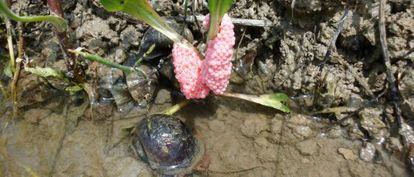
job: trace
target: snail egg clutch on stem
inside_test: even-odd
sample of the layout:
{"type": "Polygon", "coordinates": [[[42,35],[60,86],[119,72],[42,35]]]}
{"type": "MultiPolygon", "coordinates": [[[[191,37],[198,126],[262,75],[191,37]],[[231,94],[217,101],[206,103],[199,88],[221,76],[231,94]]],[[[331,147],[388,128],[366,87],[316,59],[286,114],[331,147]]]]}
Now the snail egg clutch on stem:
{"type": "Polygon", "coordinates": [[[133,145],[142,159],[148,162],[151,168],[163,174],[168,175],[183,174],[190,173],[191,171],[201,158],[203,155],[204,151],[199,140],[195,138],[191,132],[182,121],[177,118],[171,116],[159,114],[155,114],[140,121],[138,124],[133,141],[133,145]]]}
{"type": "MultiPolygon", "coordinates": [[[[175,76],[180,84],[180,88],[187,99],[200,99],[204,98],[209,94],[210,90],[217,94],[223,94],[227,87],[230,77],[232,68],[232,64],[231,62],[233,55],[235,40],[234,26],[232,23],[231,19],[228,15],[224,15],[217,34],[213,39],[207,42],[207,46],[205,60],[202,60],[202,57],[194,47],[178,43],[174,43],[172,53],[175,76]]],[[[204,21],[204,26],[207,28],[209,21],[209,17],[208,15],[204,21]]]]}

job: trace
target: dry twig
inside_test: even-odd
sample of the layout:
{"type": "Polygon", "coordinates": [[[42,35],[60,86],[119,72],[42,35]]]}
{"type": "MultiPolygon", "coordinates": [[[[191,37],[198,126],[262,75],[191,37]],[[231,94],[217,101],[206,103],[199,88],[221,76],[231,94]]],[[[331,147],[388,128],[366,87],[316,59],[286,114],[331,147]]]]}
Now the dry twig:
{"type": "Polygon", "coordinates": [[[398,88],[396,84],[396,80],[391,69],[391,65],[388,48],[386,38],[385,17],[385,10],[386,0],[381,0],[380,2],[379,15],[379,25],[380,41],[384,59],[384,62],[386,70],[387,79],[390,91],[390,101],[394,107],[398,124],[401,125],[402,118],[401,114],[400,105],[401,99],[400,97],[398,88]]]}
{"type": "MultiPolygon", "coordinates": [[[[235,18],[231,18],[233,23],[237,25],[247,26],[264,27],[270,27],[274,25],[271,21],[267,20],[248,19],[235,18]]],[[[198,21],[203,21],[205,17],[204,15],[196,15],[194,16],[187,16],[187,18],[181,17],[183,16],[173,17],[178,21],[185,21],[190,23],[198,21]]]]}
{"type": "MultiPolygon", "coordinates": [[[[323,68],[326,63],[330,58],[332,51],[335,47],[335,44],[337,39],[339,35],[342,31],[343,29],[343,25],[347,17],[348,17],[349,11],[348,9],[345,9],[344,13],[340,20],[338,24],[337,31],[334,33],[324,57],[323,61],[319,64],[319,71],[322,71],[323,68]]],[[[315,97],[313,100],[313,105],[317,105],[316,104],[319,100],[320,95],[316,93],[322,86],[322,81],[319,81],[314,90],[314,93],[315,97]]]]}

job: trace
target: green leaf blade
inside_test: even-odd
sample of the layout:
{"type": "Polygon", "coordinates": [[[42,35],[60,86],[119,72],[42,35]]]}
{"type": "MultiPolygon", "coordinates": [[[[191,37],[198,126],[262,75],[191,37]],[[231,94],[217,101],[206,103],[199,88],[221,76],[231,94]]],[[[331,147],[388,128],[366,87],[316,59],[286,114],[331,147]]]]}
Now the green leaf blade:
{"type": "Polygon", "coordinates": [[[210,14],[210,26],[208,34],[207,40],[211,40],[212,39],[216,36],[218,32],[218,28],[222,18],[226,12],[230,9],[233,3],[233,0],[209,0],[208,2],[208,6],[210,14]]]}
{"type": "Polygon", "coordinates": [[[43,68],[41,67],[37,67],[33,68],[25,68],[25,71],[29,72],[38,76],[48,78],[46,77],[51,77],[61,79],[65,79],[65,77],[63,73],[57,70],[47,67],[43,68]]]}
{"type": "Polygon", "coordinates": [[[152,8],[148,1],[149,0],[100,0],[101,4],[103,5],[105,9],[112,12],[121,11],[125,13],[129,14],[138,19],[143,21],[169,38],[175,42],[180,42],[184,39],[179,34],[166,23],[164,19],[159,16],[152,8]]]}
{"type": "Polygon", "coordinates": [[[124,6],[124,0],[100,0],[101,4],[103,5],[105,9],[111,12],[122,11],[122,10],[124,6]]]}
{"type": "Polygon", "coordinates": [[[261,104],[280,110],[284,112],[289,113],[290,111],[289,107],[282,103],[289,101],[288,100],[290,99],[286,94],[282,93],[277,93],[273,94],[269,94],[261,95],[259,98],[261,104]]]}
{"type": "Polygon", "coordinates": [[[223,93],[222,96],[231,97],[240,99],[256,103],[265,106],[273,108],[281,111],[286,113],[290,113],[290,108],[283,103],[287,103],[290,99],[286,94],[282,93],[266,94],[258,96],[254,95],[250,95],[235,93],[223,93]]]}

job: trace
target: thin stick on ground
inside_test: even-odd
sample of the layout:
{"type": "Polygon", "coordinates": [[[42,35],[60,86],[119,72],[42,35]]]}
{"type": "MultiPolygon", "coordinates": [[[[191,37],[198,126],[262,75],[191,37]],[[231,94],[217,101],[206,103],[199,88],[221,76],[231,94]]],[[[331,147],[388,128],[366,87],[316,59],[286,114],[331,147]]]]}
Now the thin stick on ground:
{"type": "Polygon", "coordinates": [[[319,65],[322,66],[323,68],[323,66],[329,59],[335,46],[335,44],[340,33],[342,32],[344,23],[348,16],[349,12],[349,10],[347,9],[345,9],[344,13],[340,20],[338,24],[337,30],[334,34],[332,40],[331,40],[327,50],[325,54],[323,62],[319,65]]]}
{"type": "MultiPolygon", "coordinates": [[[[348,17],[349,11],[348,9],[345,9],[344,13],[340,20],[339,21],[337,28],[337,30],[333,35],[332,39],[324,56],[324,57],[323,61],[319,64],[319,69],[321,72],[323,68],[327,61],[330,59],[333,48],[334,49],[336,41],[340,33],[342,32],[344,23],[347,17],[348,17]]],[[[322,83],[320,80],[316,86],[314,90],[314,95],[316,95],[314,99],[313,100],[313,105],[317,105],[316,104],[319,100],[319,94],[317,94],[317,91],[321,89],[319,88],[322,87],[322,83]]]]}
{"type": "Polygon", "coordinates": [[[399,93],[399,91],[396,84],[396,80],[391,69],[391,65],[388,48],[386,38],[385,17],[385,10],[386,0],[381,0],[380,2],[379,15],[379,25],[380,41],[383,54],[384,62],[386,70],[387,79],[389,87],[390,93],[390,101],[394,107],[398,124],[401,125],[402,118],[401,114],[400,105],[401,99],[399,93]]]}
{"type": "MultiPolygon", "coordinates": [[[[248,19],[236,18],[231,18],[232,22],[236,25],[246,26],[263,27],[270,27],[275,25],[270,21],[268,20],[248,19]]],[[[205,16],[203,15],[196,15],[192,16],[187,16],[186,18],[182,17],[184,16],[172,17],[178,21],[185,21],[191,23],[198,21],[202,22],[204,20],[205,16]]]]}
{"type": "Polygon", "coordinates": [[[239,59],[238,56],[238,50],[241,46],[242,43],[245,36],[246,30],[247,30],[245,26],[243,29],[242,37],[241,35],[240,40],[237,46],[235,53],[235,58],[236,60],[239,59]]]}

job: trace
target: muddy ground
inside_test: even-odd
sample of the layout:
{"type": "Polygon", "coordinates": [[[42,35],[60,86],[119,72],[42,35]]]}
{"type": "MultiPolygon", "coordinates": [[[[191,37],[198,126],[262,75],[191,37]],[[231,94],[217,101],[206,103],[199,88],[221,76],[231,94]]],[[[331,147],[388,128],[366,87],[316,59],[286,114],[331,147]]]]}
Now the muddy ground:
{"type": "MultiPolygon", "coordinates": [[[[334,1],[302,0],[293,2],[289,0],[273,1],[237,0],[230,11],[230,16],[236,18],[265,20],[271,22],[271,26],[263,27],[236,25],[237,48],[234,63],[253,63],[243,76],[235,71],[228,91],[249,94],[284,92],[292,97],[292,113],[288,114],[243,101],[215,96],[192,103],[175,115],[181,119],[198,134],[202,136],[210,161],[209,170],[196,172],[201,176],[357,176],[412,176],[407,157],[407,142],[399,129],[393,107],[390,102],[384,64],[379,41],[378,22],[379,3],[375,1],[334,1]],[[332,50],[329,46],[345,12],[348,11],[340,34],[332,50]],[[326,61],[325,55],[328,50],[332,52],[326,61]]],[[[20,113],[13,121],[7,121],[11,113],[11,102],[3,101],[1,120],[0,157],[0,176],[158,176],[147,165],[136,157],[131,149],[129,129],[147,115],[160,112],[181,99],[173,85],[165,77],[160,81],[153,99],[146,107],[135,107],[131,110],[125,110],[107,97],[107,79],[120,76],[120,72],[95,63],[88,63],[89,67],[87,71],[90,83],[95,83],[97,91],[96,101],[91,101],[84,92],[72,96],[60,89],[66,85],[55,81],[48,81],[23,71],[20,81],[19,103],[20,113]]],[[[70,23],[76,45],[121,64],[140,57],[141,39],[148,27],[121,14],[112,14],[105,11],[94,1],[79,0],[64,2],[65,14],[70,23]]],[[[405,123],[413,126],[414,110],[414,53],[414,5],[413,1],[393,0],[388,2],[386,9],[386,29],[393,74],[397,77],[397,84],[402,97],[401,110],[405,123]]],[[[53,34],[52,26],[46,23],[24,25],[25,53],[32,66],[46,66],[65,70],[59,45],[53,34]]],[[[49,14],[47,7],[42,1],[18,0],[11,8],[24,14],[49,14]]],[[[174,17],[184,14],[182,0],[174,1],[153,1],[154,8],[163,16],[174,17]]],[[[187,23],[194,36],[194,43],[202,48],[203,36],[195,23],[187,23]]],[[[196,7],[190,2],[192,13],[205,15],[208,11],[201,1],[196,7]]],[[[159,70],[168,64],[168,55],[161,64],[152,61],[143,63],[159,70]]],[[[7,51],[4,33],[0,33],[2,37],[0,52],[7,51]]],[[[6,76],[2,76],[2,83],[10,81],[6,76]]]]}

